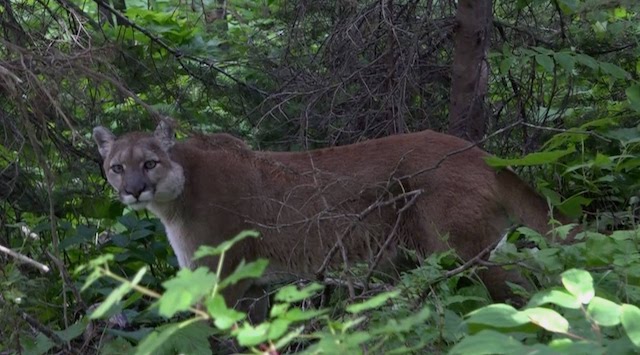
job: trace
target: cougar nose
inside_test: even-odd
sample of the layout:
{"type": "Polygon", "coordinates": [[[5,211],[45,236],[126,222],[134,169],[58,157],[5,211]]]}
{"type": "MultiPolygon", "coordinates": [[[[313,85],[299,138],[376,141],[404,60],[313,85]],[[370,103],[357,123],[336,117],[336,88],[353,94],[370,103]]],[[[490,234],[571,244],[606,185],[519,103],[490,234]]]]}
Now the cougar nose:
{"type": "Polygon", "coordinates": [[[131,195],[137,199],[140,197],[141,193],[145,191],[146,189],[146,184],[142,182],[138,183],[132,184],[128,184],[125,190],[126,193],[131,195]]]}

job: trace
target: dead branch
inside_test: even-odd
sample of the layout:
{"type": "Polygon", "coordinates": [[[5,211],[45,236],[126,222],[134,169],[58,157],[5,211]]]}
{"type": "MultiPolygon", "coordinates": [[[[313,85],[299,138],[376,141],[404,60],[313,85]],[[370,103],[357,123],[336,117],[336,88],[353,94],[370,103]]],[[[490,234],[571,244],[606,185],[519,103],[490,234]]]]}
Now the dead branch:
{"type": "Polygon", "coordinates": [[[16,259],[34,267],[44,273],[50,272],[50,267],[32,259],[25,255],[19,253],[0,244],[0,251],[16,259]]]}

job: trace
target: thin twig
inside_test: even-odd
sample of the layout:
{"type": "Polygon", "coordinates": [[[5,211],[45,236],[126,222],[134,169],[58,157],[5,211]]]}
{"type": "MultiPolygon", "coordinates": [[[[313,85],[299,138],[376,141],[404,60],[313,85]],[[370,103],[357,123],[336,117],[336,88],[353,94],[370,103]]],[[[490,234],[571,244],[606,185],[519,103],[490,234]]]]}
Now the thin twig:
{"type": "Polygon", "coordinates": [[[388,235],[387,238],[375,257],[373,262],[369,265],[369,269],[365,277],[365,292],[368,287],[369,281],[374,271],[377,267],[384,254],[385,249],[389,246],[392,240],[394,240],[401,221],[404,213],[410,207],[415,204],[415,202],[420,195],[422,191],[419,189],[419,193],[414,194],[408,202],[398,211],[395,223],[391,231],[388,235]]]}
{"type": "Polygon", "coordinates": [[[77,351],[69,346],[68,342],[63,339],[47,326],[41,323],[34,317],[17,307],[14,307],[3,299],[0,294],[0,305],[2,309],[14,309],[21,317],[25,321],[31,326],[44,335],[55,342],[57,344],[64,347],[66,351],[67,351],[73,354],[79,354],[77,351]]]}
{"type": "Polygon", "coordinates": [[[46,273],[50,271],[49,267],[24,255],[10,249],[0,244],[0,252],[2,252],[29,265],[33,266],[42,272],[46,273]]]}
{"type": "Polygon", "coordinates": [[[63,278],[63,282],[67,285],[74,295],[76,299],[76,301],[80,306],[82,310],[86,310],[87,306],[84,302],[79,291],[72,280],[63,262],[52,253],[50,251],[46,251],[47,255],[61,272],[62,278],[63,278]]]}
{"type": "MultiPolygon", "coordinates": [[[[390,205],[398,201],[417,194],[421,194],[424,190],[421,189],[417,190],[413,190],[403,194],[401,194],[385,201],[377,200],[366,208],[361,212],[353,217],[354,219],[340,236],[338,236],[339,240],[343,239],[355,226],[357,221],[362,221],[365,217],[378,208],[390,205]]],[[[338,242],[336,242],[326,255],[319,269],[314,273],[319,277],[322,275],[328,266],[332,257],[337,250],[339,246],[338,242]]]]}

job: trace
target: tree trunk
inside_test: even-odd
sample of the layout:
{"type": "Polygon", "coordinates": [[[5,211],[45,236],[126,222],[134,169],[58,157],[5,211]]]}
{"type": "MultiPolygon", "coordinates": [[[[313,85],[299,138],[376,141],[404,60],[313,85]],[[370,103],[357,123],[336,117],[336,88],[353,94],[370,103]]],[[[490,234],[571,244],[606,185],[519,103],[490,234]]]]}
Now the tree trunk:
{"type": "Polygon", "coordinates": [[[490,38],[489,33],[492,15],[492,0],[459,0],[456,18],[455,50],[452,68],[452,77],[449,118],[449,133],[456,136],[476,142],[482,139],[485,133],[488,119],[484,103],[488,82],[488,64],[486,59],[490,38]]]}

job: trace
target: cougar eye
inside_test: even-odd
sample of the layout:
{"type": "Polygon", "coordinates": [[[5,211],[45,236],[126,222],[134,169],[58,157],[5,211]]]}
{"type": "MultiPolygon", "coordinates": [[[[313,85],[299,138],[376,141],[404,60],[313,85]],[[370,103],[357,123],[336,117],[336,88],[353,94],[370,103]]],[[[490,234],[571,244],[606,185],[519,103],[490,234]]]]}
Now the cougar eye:
{"type": "Polygon", "coordinates": [[[152,160],[151,160],[144,162],[144,168],[147,170],[153,169],[157,164],[157,162],[152,160]]]}
{"type": "Polygon", "coordinates": [[[120,164],[114,164],[116,165],[112,165],[111,168],[112,172],[116,174],[121,174],[124,170],[123,166],[120,164]]]}

